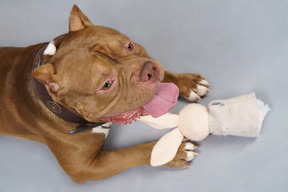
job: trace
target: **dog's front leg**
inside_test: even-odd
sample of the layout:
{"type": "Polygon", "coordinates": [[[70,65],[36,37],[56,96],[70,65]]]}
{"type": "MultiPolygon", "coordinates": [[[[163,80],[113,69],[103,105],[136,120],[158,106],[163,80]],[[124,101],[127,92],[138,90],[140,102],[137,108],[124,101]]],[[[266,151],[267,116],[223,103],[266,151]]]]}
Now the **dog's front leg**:
{"type": "MultiPolygon", "coordinates": [[[[58,137],[58,139],[45,139],[47,144],[56,157],[60,165],[71,178],[75,182],[80,184],[90,180],[98,180],[105,179],[132,167],[143,165],[150,165],[150,160],[152,149],[156,142],[138,145],[113,151],[103,151],[102,148],[104,143],[105,137],[103,134],[93,134],[86,132],[88,133],[80,133],[73,135],[58,137]]],[[[191,146],[191,143],[183,142],[179,149],[175,158],[165,166],[177,168],[185,168],[190,164],[187,162],[192,160],[196,154],[193,152],[194,148],[188,149],[187,146],[191,146]]]]}
{"type": "Polygon", "coordinates": [[[53,138],[45,138],[46,143],[57,159],[59,163],[64,170],[71,178],[75,182],[80,184],[90,180],[99,180],[104,179],[130,168],[141,165],[150,165],[150,157],[151,151],[155,143],[150,143],[138,145],[113,151],[103,151],[102,149],[105,139],[104,134],[95,134],[88,132],[78,133],[74,135],[62,135],[61,137],[53,138]]]}
{"type": "Polygon", "coordinates": [[[76,183],[80,184],[90,180],[99,180],[107,178],[127,169],[141,165],[149,165],[150,154],[154,143],[150,143],[126,148],[113,151],[103,151],[102,149],[105,139],[104,134],[97,134],[86,131],[86,132],[69,135],[51,139],[45,138],[46,143],[57,159],[59,163],[64,170],[71,178],[76,183]]]}
{"type": "Polygon", "coordinates": [[[77,173],[77,172],[69,176],[77,183],[83,183],[90,180],[99,180],[108,178],[117,174],[127,169],[138,166],[143,165],[150,165],[150,154],[154,143],[146,143],[148,144],[143,144],[125,148],[113,151],[102,151],[97,155],[95,155],[93,159],[88,160],[87,165],[84,158],[80,161],[85,164],[82,165],[84,169],[77,173]]]}
{"type": "Polygon", "coordinates": [[[179,89],[179,92],[180,96],[187,98],[189,100],[193,101],[200,100],[202,96],[205,96],[210,90],[207,88],[211,86],[210,85],[205,79],[203,76],[197,74],[185,73],[179,73],[179,74],[168,72],[170,71],[165,71],[165,74],[163,82],[171,82],[177,85],[179,89]]]}

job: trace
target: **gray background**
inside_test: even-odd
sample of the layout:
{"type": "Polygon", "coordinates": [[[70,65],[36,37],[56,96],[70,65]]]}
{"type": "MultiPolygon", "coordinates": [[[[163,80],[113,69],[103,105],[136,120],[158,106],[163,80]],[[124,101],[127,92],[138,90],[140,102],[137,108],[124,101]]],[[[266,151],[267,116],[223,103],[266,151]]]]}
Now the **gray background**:
{"type": "MultiPolygon", "coordinates": [[[[187,191],[231,191],[236,192],[275,191],[279,192],[288,190],[288,149],[287,106],[288,39],[288,2],[283,0],[239,0],[235,1],[197,0],[182,1],[160,0],[137,1],[133,0],[78,1],[58,0],[41,1],[37,0],[0,0],[0,46],[24,46],[49,41],[61,34],[67,32],[69,12],[75,2],[91,20],[95,24],[108,26],[117,29],[145,47],[150,55],[160,61],[167,70],[178,72],[193,72],[205,75],[213,86],[210,94],[198,103],[207,106],[210,100],[232,97],[255,91],[258,97],[271,106],[272,110],[264,122],[260,137],[256,139],[227,136],[210,136],[205,140],[200,142],[199,155],[188,169],[178,170],[162,167],[154,168],[147,166],[142,166],[131,169],[106,180],[88,182],[82,185],[75,185],[63,171],[52,154],[45,145],[36,142],[4,137],[0,137],[0,191],[44,192],[79,191],[187,191]]],[[[157,131],[140,122],[136,122],[131,125],[123,126],[114,125],[107,140],[106,149],[116,149],[154,140],[163,135],[165,131],[157,131]]],[[[188,103],[181,99],[172,112],[178,112],[188,103]]]]}

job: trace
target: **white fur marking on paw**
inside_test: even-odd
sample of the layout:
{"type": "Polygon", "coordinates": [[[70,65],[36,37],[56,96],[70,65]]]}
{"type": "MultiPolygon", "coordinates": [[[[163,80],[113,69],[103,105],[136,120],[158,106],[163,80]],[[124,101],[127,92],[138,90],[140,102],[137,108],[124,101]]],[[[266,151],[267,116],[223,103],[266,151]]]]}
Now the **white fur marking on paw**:
{"type": "Polygon", "coordinates": [[[187,142],[185,146],[185,150],[190,151],[197,149],[196,148],[194,144],[189,142],[187,142]]]}
{"type": "Polygon", "coordinates": [[[44,52],[44,55],[54,55],[56,51],[56,46],[55,46],[53,41],[51,41],[48,45],[44,52]]]}
{"type": "Polygon", "coordinates": [[[193,91],[191,90],[190,94],[188,98],[189,100],[194,101],[202,99],[200,97],[200,96],[193,91]]]}
{"type": "Polygon", "coordinates": [[[195,156],[194,152],[190,151],[188,153],[187,151],[187,156],[186,161],[192,161],[195,157],[195,156]]]}
{"type": "Polygon", "coordinates": [[[208,81],[204,80],[202,80],[198,83],[201,85],[207,86],[207,87],[211,86],[208,81]]]}
{"type": "Polygon", "coordinates": [[[208,88],[204,86],[200,85],[197,86],[197,91],[198,95],[203,96],[207,94],[208,92],[208,88]]]}

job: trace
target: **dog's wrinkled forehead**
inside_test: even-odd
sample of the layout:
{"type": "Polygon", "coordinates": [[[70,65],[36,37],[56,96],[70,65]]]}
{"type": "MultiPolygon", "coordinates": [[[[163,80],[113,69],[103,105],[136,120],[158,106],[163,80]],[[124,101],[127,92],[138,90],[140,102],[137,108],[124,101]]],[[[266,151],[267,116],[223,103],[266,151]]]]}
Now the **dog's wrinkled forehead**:
{"type": "Polygon", "coordinates": [[[136,46],[132,40],[128,37],[115,30],[111,29],[107,27],[98,26],[94,26],[87,29],[74,33],[70,33],[62,37],[52,40],[48,45],[45,51],[44,50],[44,55],[49,56],[54,56],[56,52],[61,46],[61,52],[59,56],[69,52],[69,54],[78,52],[85,53],[96,53],[107,56],[115,61],[129,55],[137,54],[140,50],[138,45],[136,46]],[[77,46],[77,49],[73,48],[77,46]]]}

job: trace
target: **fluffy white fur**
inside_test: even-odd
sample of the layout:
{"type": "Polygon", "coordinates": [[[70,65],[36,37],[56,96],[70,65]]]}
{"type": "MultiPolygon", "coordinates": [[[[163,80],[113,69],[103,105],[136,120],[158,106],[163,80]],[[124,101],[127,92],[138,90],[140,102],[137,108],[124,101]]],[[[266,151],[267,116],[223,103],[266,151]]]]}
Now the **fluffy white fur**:
{"type": "Polygon", "coordinates": [[[51,41],[48,45],[44,52],[44,55],[54,55],[56,51],[56,46],[55,46],[53,41],[51,41]]]}

